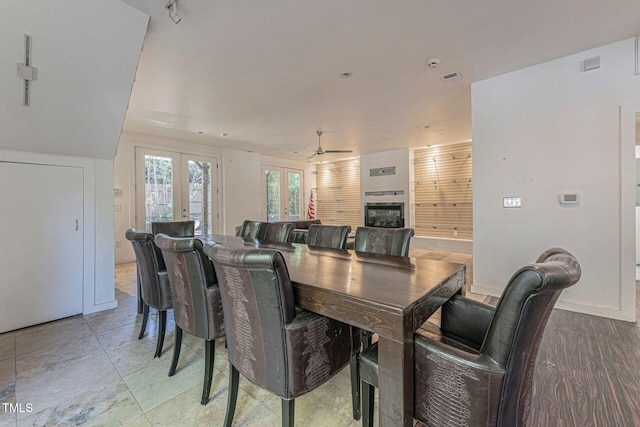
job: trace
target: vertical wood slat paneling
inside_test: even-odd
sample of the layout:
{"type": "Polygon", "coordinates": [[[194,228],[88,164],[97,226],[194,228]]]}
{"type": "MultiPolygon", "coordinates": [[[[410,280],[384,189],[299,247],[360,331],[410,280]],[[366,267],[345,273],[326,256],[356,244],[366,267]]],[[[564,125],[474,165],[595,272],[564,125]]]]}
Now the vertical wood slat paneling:
{"type": "Polygon", "coordinates": [[[414,154],[415,224],[416,235],[421,236],[466,239],[472,239],[472,171],[471,142],[445,146],[433,147],[415,150],[414,154]]]}
{"type": "Polygon", "coordinates": [[[351,225],[353,232],[361,223],[360,178],[360,159],[350,159],[316,164],[317,179],[316,216],[323,224],[332,225],[351,225]]]}

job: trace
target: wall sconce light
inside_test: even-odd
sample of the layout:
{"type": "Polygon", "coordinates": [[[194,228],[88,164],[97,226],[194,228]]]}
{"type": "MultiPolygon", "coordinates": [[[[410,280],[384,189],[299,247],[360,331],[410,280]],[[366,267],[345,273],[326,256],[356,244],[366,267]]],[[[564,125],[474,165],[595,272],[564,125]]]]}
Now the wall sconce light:
{"type": "Polygon", "coordinates": [[[172,21],[176,24],[177,24],[181,21],[181,17],[177,14],[176,9],[177,9],[176,2],[178,0],[169,0],[165,7],[168,11],[169,16],[172,21]]]}

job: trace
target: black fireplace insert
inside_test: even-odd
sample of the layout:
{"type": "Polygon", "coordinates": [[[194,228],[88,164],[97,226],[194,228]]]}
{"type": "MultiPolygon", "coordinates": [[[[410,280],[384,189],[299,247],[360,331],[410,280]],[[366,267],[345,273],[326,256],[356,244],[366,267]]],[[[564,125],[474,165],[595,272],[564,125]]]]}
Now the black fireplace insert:
{"type": "Polygon", "coordinates": [[[365,226],[373,227],[394,228],[400,228],[404,227],[404,203],[367,203],[364,205],[365,209],[365,226]]]}

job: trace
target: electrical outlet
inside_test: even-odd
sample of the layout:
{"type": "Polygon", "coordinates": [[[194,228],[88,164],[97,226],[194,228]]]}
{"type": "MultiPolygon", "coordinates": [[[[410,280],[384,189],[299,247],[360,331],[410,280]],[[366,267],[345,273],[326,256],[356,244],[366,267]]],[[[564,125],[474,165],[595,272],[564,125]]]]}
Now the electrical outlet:
{"type": "Polygon", "coordinates": [[[121,248],[121,241],[116,241],[115,243],[115,247],[117,248],[121,248]]]}
{"type": "Polygon", "coordinates": [[[453,231],[453,237],[458,237],[458,231],[459,230],[455,229],[453,231]]]}
{"type": "Polygon", "coordinates": [[[114,205],[114,211],[116,212],[120,212],[121,210],[121,205],[114,205]]]}

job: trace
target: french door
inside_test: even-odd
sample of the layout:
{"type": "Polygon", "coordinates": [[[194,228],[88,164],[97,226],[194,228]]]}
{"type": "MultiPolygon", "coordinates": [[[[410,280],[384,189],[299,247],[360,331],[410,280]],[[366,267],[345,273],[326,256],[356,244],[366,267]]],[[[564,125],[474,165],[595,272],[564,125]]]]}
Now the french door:
{"type": "Polygon", "coordinates": [[[303,219],[303,171],[301,170],[267,166],[262,166],[262,183],[263,219],[270,221],[295,221],[303,219]]]}
{"type": "Polygon", "coordinates": [[[142,148],[136,147],[135,155],[136,169],[136,227],[151,233],[151,222],[195,220],[195,235],[217,234],[219,221],[218,200],[218,163],[216,158],[142,148]]]}

